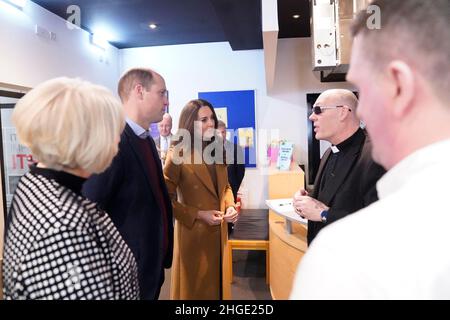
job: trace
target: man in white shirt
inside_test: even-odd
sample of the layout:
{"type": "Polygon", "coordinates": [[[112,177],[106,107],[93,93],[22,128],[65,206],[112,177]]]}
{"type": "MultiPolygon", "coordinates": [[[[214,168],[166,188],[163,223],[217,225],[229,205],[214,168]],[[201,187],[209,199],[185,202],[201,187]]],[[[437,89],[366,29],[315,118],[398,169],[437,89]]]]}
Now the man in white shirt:
{"type": "Polygon", "coordinates": [[[165,113],[162,120],[158,124],[158,128],[160,136],[155,139],[155,143],[157,147],[158,153],[161,159],[163,164],[165,160],[167,152],[170,146],[171,142],[172,135],[171,131],[172,127],[172,118],[170,114],[166,113],[165,113]]]}
{"type": "Polygon", "coordinates": [[[352,27],[354,39],[350,71],[346,78],[358,87],[360,94],[358,114],[365,123],[373,144],[373,155],[375,160],[389,171],[377,183],[379,201],[323,229],[317,237],[300,263],[291,295],[291,299],[450,299],[450,256],[447,251],[450,240],[450,210],[446,204],[449,193],[450,169],[450,8],[448,0],[375,0],[371,11],[362,13],[352,27]],[[380,28],[370,28],[374,21],[372,15],[374,9],[381,14],[380,28]]]}

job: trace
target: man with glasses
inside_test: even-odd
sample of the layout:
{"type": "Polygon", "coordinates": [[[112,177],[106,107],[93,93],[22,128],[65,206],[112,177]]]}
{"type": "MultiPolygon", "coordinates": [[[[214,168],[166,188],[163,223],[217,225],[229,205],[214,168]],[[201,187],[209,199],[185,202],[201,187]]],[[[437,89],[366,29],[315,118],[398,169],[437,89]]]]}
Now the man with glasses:
{"type": "Polygon", "coordinates": [[[169,268],[172,262],[173,240],[172,208],[163,177],[161,164],[154,141],[149,134],[150,124],[161,121],[169,102],[165,82],[161,75],[149,69],[137,68],[126,72],[119,81],[118,90],[126,116],[126,125],[119,144],[119,152],[108,169],[101,174],[92,176],[84,185],[83,192],[85,196],[98,203],[109,215],[133,253],[138,266],[138,275],[141,299],[158,299],[160,290],[164,280],[164,268],[169,268]]]}
{"type": "Polygon", "coordinates": [[[313,108],[309,119],[314,123],[315,139],[329,141],[333,145],[324,153],[319,167],[311,197],[306,190],[298,190],[294,196],[293,203],[296,213],[302,217],[308,219],[308,228],[307,239],[309,245],[323,227],[356,211],[377,200],[375,185],[378,179],[384,174],[384,170],[378,165],[373,162],[371,155],[371,144],[363,129],[360,128],[360,121],[356,115],[356,109],[358,101],[355,95],[350,90],[335,89],[326,91],[319,96],[313,108]]]}
{"type": "Polygon", "coordinates": [[[337,299],[450,300],[450,256],[448,252],[450,240],[450,211],[447,201],[449,197],[450,165],[450,0],[373,0],[369,8],[360,13],[350,29],[354,37],[350,67],[347,79],[355,85],[361,93],[358,114],[364,122],[373,142],[373,154],[375,161],[388,170],[377,184],[379,201],[324,229],[315,240],[300,264],[291,297],[298,299],[337,299]],[[381,15],[379,28],[370,27],[374,7],[381,15]]]}

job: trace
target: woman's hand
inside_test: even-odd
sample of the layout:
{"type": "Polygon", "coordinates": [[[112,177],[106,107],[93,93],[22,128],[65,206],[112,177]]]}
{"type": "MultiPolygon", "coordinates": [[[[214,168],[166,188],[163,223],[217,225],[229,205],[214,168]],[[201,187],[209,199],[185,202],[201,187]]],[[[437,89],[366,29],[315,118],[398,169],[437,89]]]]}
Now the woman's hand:
{"type": "Polygon", "coordinates": [[[197,219],[200,219],[207,223],[208,225],[212,226],[216,225],[220,225],[223,220],[223,216],[222,212],[215,210],[207,210],[205,211],[198,211],[197,219]]]}
{"type": "Polygon", "coordinates": [[[235,208],[233,207],[228,207],[224,216],[223,217],[226,222],[230,223],[234,223],[238,220],[239,216],[239,215],[235,208]]]}

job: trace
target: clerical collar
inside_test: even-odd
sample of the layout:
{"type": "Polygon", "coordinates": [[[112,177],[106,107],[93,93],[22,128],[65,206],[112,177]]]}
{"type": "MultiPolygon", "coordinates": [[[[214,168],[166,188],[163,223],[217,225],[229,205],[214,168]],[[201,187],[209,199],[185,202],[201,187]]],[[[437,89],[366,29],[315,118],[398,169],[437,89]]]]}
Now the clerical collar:
{"type": "Polygon", "coordinates": [[[333,153],[337,153],[341,150],[337,149],[339,148],[337,147],[333,145],[332,144],[331,149],[333,153]]]}
{"type": "Polygon", "coordinates": [[[356,142],[360,140],[365,135],[363,130],[361,128],[357,128],[359,129],[351,136],[342,142],[336,145],[332,145],[331,148],[332,152],[335,153],[346,150],[348,148],[356,142]]]}

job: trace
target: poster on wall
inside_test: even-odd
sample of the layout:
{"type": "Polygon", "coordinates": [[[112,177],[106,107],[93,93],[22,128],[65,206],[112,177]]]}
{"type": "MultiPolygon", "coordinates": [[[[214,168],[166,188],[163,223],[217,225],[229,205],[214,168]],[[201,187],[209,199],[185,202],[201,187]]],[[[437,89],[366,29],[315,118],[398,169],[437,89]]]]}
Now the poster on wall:
{"type": "Polygon", "coordinates": [[[292,157],[294,146],[295,145],[291,142],[284,141],[279,144],[279,150],[277,162],[277,168],[280,170],[287,171],[291,168],[290,167],[292,161],[292,157]]]}
{"type": "Polygon", "coordinates": [[[219,120],[223,121],[228,128],[228,112],[226,107],[224,108],[215,108],[216,115],[218,119],[219,120]]]}
{"type": "Polygon", "coordinates": [[[13,110],[14,104],[2,104],[0,111],[1,111],[0,115],[2,134],[2,161],[3,167],[4,193],[6,202],[7,212],[9,212],[9,210],[14,192],[17,186],[19,180],[23,175],[29,171],[29,165],[33,162],[33,158],[29,149],[19,143],[17,136],[16,130],[11,121],[11,117],[13,110]]]}
{"type": "Polygon", "coordinates": [[[240,145],[244,148],[245,166],[249,168],[256,167],[256,137],[255,114],[255,90],[243,90],[239,91],[228,91],[206,92],[199,92],[197,97],[206,100],[212,104],[219,119],[222,119],[227,125],[227,139],[236,144],[240,145]]]}
{"type": "Polygon", "coordinates": [[[244,148],[252,148],[254,145],[254,135],[253,131],[254,131],[252,127],[248,128],[238,128],[238,137],[239,145],[244,148]]]}

